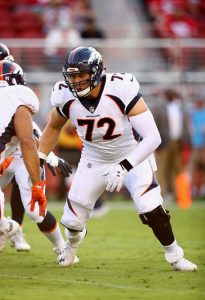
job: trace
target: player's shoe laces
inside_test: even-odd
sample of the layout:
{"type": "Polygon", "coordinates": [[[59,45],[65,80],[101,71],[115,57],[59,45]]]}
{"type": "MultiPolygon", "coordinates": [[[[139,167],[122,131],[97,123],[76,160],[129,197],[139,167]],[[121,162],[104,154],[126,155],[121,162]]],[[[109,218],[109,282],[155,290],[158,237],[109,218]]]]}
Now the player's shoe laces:
{"type": "Polygon", "coordinates": [[[2,251],[4,249],[6,241],[11,237],[14,235],[15,235],[19,228],[19,224],[15,221],[11,219],[8,216],[6,224],[4,226],[0,227],[0,251],[2,251]]]}
{"type": "Polygon", "coordinates": [[[27,242],[25,238],[25,236],[22,231],[22,228],[20,228],[15,235],[11,237],[10,241],[11,243],[11,247],[13,247],[18,251],[30,251],[31,247],[30,246],[27,242]]]}
{"type": "Polygon", "coordinates": [[[58,264],[63,267],[70,266],[74,264],[79,262],[79,258],[76,256],[77,250],[80,244],[85,237],[86,235],[86,230],[85,227],[81,233],[80,231],[80,238],[78,242],[72,243],[69,241],[66,242],[64,247],[58,256],[57,261],[58,264]],[[78,259],[78,260],[76,263],[75,261],[78,259]]]}
{"type": "Polygon", "coordinates": [[[167,253],[165,251],[165,258],[171,265],[173,270],[176,271],[195,271],[197,270],[197,266],[193,263],[184,258],[183,259],[184,253],[184,252],[182,248],[178,246],[177,246],[175,250],[175,251],[167,253]]]}

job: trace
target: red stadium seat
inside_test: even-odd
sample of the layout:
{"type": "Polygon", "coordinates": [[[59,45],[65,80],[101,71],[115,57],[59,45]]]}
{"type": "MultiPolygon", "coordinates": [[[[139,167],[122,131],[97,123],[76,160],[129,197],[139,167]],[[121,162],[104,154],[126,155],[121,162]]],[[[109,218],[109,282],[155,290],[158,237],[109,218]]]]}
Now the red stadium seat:
{"type": "Polygon", "coordinates": [[[35,14],[30,11],[24,11],[16,13],[15,13],[14,17],[16,26],[15,27],[18,37],[22,38],[40,38],[44,37],[42,26],[42,23],[39,17],[35,14]]]}
{"type": "Polygon", "coordinates": [[[29,29],[22,30],[18,35],[19,38],[44,38],[44,34],[41,31],[34,28],[35,29],[30,28],[32,29],[27,30],[29,29]]]}

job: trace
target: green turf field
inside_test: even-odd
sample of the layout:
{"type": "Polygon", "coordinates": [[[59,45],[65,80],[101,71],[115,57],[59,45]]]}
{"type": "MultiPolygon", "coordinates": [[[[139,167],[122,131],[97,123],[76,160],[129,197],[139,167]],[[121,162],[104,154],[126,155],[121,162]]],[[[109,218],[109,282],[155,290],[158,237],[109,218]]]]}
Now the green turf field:
{"type": "MultiPolygon", "coordinates": [[[[142,225],[130,202],[111,202],[109,213],[101,219],[91,219],[88,225],[88,235],[79,250],[80,262],[77,266],[62,268],[55,263],[56,255],[52,252],[52,248],[44,236],[39,233],[36,225],[26,218],[24,229],[28,241],[32,247],[30,253],[18,253],[7,244],[6,249],[0,255],[0,300],[25,300],[29,299],[40,300],[59,300],[63,299],[79,300],[83,299],[90,300],[113,299],[120,300],[134,299],[167,300],[190,299],[201,300],[205,299],[205,203],[195,203],[190,210],[180,210],[174,206],[169,207],[172,217],[172,222],[177,240],[184,247],[186,257],[198,265],[198,271],[191,273],[171,271],[169,264],[165,261],[163,251],[147,226],[142,225]]],[[[49,203],[50,209],[60,220],[62,210],[62,203],[49,203]]]]}

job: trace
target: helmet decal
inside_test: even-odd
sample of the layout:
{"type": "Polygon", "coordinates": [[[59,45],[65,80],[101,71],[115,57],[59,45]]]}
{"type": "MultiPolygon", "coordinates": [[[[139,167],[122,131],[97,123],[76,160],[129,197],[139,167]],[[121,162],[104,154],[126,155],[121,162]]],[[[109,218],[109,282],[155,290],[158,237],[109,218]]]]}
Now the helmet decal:
{"type": "Polygon", "coordinates": [[[102,55],[97,51],[93,48],[91,48],[95,51],[92,51],[90,56],[88,60],[88,63],[92,63],[95,59],[98,63],[102,60],[102,55]]]}

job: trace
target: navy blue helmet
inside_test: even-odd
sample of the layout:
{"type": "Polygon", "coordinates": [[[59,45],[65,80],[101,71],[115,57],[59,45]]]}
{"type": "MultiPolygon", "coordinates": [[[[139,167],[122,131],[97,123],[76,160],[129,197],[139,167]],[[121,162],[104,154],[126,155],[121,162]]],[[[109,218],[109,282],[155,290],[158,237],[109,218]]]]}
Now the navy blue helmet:
{"type": "Polygon", "coordinates": [[[12,61],[14,61],[14,59],[12,55],[11,55],[9,50],[7,46],[5,44],[1,43],[0,44],[0,61],[6,59],[12,61]]]}
{"type": "Polygon", "coordinates": [[[75,97],[85,97],[97,86],[101,79],[104,73],[103,61],[102,56],[95,48],[91,47],[77,47],[70,52],[66,58],[65,64],[62,72],[64,76],[66,84],[67,84],[75,97]],[[77,74],[84,73],[82,72],[86,72],[90,73],[89,79],[73,83],[72,80],[72,75],[77,74]],[[89,83],[88,87],[84,88],[80,86],[85,83],[89,83]]]}

